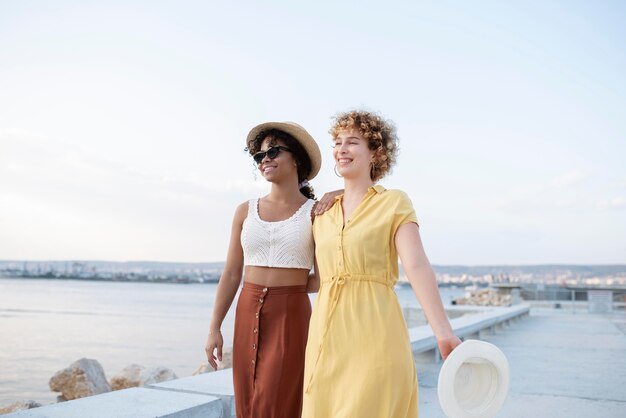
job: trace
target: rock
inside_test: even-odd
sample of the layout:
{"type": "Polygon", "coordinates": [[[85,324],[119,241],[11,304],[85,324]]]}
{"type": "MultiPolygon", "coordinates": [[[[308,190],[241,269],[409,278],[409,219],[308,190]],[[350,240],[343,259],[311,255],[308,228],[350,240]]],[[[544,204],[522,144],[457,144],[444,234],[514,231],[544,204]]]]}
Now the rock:
{"type": "Polygon", "coordinates": [[[201,374],[208,373],[214,371],[212,367],[207,363],[203,363],[205,364],[200,365],[198,369],[197,369],[191,374],[194,376],[201,374]]]}
{"type": "Polygon", "coordinates": [[[454,300],[454,304],[459,305],[467,305],[490,306],[511,306],[512,302],[512,298],[511,295],[502,295],[491,289],[480,289],[470,293],[464,297],[458,298],[454,300]]]}
{"type": "Polygon", "coordinates": [[[118,390],[133,387],[138,387],[170,380],[177,378],[176,374],[170,369],[163,367],[155,367],[147,370],[143,365],[131,364],[125,368],[111,379],[111,386],[113,390],[118,390]]]}
{"type": "Polygon", "coordinates": [[[158,383],[170,380],[177,379],[176,374],[170,369],[163,367],[156,367],[146,370],[141,373],[141,386],[144,386],[150,384],[158,383]]]}
{"type": "MultiPolygon", "coordinates": [[[[220,370],[232,367],[232,349],[228,349],[223,351],[222,358],[221,362],[218,361],[218,370],[220,370]]],[[[209,363],[204,363],[195,370],[192,374],[194,376],[199,374],[208,373],[215,371],[210,365],[209,363]]]]}
{"type": "Polygon", "coordinates": [[[0,415],[19,411],[24,410],[36,408],[43,405],[33,400],[27,400],[25,401],[18,401],[4,407],[0,407],[0,415]]]}
{"type": "Polygon", "coordinates": [[[50,389],[55,392],[61,392],[65,399],[70,400],[94,395],[102,393],[109,392],[111,389],[107,381],[102,367],[97,360],[83,358],[71,364],[70,367],[58,372],[50,379],[49,384],[50,389]]]}
{"type": "Polygon", "coordinates": [[[218,369],[221,370],[227,368],[231,368],[232,366],[232,352],[233,351],[229,350],[228,351],[224,350],[222,356],[222,362],[218,364],[218,369]]]}
{"type": "Polygon", "coordinates": [[[110,382],[112,390],[117,390],[134,387],[140,386],[141,382],[141,374],[146,369],[142,365],[132,364],[123,369],[120,373],[111,378],[110,382]]]}

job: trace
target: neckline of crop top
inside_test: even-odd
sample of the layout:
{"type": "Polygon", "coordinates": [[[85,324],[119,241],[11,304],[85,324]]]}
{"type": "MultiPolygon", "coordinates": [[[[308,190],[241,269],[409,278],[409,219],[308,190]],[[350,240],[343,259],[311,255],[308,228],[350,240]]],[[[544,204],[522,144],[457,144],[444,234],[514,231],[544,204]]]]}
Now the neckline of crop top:
{"type": "Polygon", "coordinates": [[[305,208],[309,206],[309,202],[313,199],[308,199],[299,207],[297,211],[292,214],[289,218],[283,220],[275,221],[266,221],[262,219],[259,214],[259,204],[260,198],[258,198],[253,200],[254,204],[253,213],[256,219],[262,223],[271,224],[276,224],[290,221],[298,216],[305,208]]]}

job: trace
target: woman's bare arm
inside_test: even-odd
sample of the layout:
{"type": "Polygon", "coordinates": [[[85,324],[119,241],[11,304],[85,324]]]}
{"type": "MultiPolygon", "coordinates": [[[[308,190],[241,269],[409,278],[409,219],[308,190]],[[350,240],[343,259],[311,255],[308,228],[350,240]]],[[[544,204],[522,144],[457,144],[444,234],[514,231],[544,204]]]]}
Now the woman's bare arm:
{"type": "Polygon", "coordinates": [[[243,270],[243,251],[240,238],[243,222],[246,218],[248,207],[247,201],[237,207],[232,224],[230,241],[225,265],[217,287],[214,307],[209,329],[209,333],[205,347],[205,351],[207,356],[208,361],[213,368],[217,370],[217,365],[216,360],[222,361],[223,339],[221,333],[221,325],[233,301],[241,282],[243,270]],[[214,351],[217,348],[217,355],[216,357],[214,351]]]}
{"type": "Polygon", "coordinates": [[[310,273],[308,278],[307,285],[307,292],[310,293],[316,293],[319,291],[320,283],[320,279],[318,266],[316,260],[314,260],[314,271],[310,273]]]}
{"type": "Polygon", "coordinates": [[[454,348],[462,342],[455,336],[442,304],[434,272],[426,255],[421,241],[418,224],[408,223],[399,227],[395,235],[395,242],[404,270],[434,333],[442,356],[444,360],[454,348]]]}

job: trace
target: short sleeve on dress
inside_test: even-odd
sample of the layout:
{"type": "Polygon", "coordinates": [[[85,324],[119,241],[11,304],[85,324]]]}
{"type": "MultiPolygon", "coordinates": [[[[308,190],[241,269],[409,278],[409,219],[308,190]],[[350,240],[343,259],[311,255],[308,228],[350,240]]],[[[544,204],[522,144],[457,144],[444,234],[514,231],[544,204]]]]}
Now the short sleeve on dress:
{"type": "Polygon", "coordinates": [[[393,231],[394,234],[400,226],[411,222],[415,223],[419,225],[412,203],[409,197],[403,191],[396,190],[394,194],[394,204],[393,231]]]}

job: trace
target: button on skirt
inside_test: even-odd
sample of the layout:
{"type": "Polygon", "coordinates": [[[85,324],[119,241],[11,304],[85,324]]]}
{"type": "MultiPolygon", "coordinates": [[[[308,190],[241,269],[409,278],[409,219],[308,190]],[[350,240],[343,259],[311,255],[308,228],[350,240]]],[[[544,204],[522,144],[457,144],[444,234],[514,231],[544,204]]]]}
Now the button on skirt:
{"type": "Polygon", "coordinates": [[[311,308],[310,302],[305,286],[292,286],[266,287],[245,282],[237,303],[233,347],[233,375],[236,411],[237,417],[255,418],[259,417],[299,417],[301,413],[304,371],[304,360],[311,308]]]}

